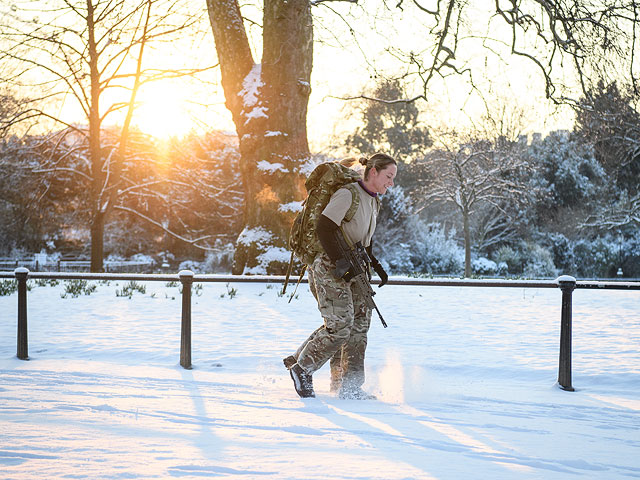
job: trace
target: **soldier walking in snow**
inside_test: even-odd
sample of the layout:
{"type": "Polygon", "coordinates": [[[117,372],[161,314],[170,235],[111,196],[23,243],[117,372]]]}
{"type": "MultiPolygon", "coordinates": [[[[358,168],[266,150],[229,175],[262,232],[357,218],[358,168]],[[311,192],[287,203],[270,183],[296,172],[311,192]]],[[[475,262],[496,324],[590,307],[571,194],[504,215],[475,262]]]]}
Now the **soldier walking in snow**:
{"type": "Polygon", "coordinates": [[[361,245],[366,250],[371,267],[381,278],[380,287],[389,279],[386,273],[371,252],[372,239],[379,209],[379,194],[384,194],[392,185],[397,172],[397,162],[388,155],[378,153],[359,161],[365,168],[363,178],[336,191],[331,197],[316,225],[317,237],[323,249],[309,266],[309,282],[325,324],[311,334],[294,355],[284,360],[290,371],[297,393],[302,397],[315,397],[311,375],[332,358],[332,389],[337,391],[340,398],[359,399],[376,398],[362,390],[365,379],[364,360],[371,314],[365,298],[354,285],[354,267],[340,252],[338,235],[342,235],[346,244],[353,248],[361,245]]]}

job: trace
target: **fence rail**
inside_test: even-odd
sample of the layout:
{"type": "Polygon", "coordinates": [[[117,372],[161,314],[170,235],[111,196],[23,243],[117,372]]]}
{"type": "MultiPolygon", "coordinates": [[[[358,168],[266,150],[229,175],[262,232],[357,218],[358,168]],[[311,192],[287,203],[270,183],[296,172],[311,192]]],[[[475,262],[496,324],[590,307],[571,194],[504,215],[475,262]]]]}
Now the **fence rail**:
{"type": "MultiPolygon", "coordinates": [[[[15,279],[18,283],[18,312],[17,357],[24,360],[28,359],[27,310],[27,279],[84,280],[161,281],[165,282],[178,281],[182,283],[181,337],[180,364],[185,369],[191,369],[191,291],[193,283],[223,282],[228,283],[284,283],[285,276],[247,275],[219,275],[195,274],[189,270],[184,270],[176,274],[98,273],[62,272],[30,272],[27,268],[19,267],[12,272],[0,272],[0,279],[15,279]]],[[[388,285],[472,287],[549,288],[558,288],[562,293],[558,379],[558,384],[563,390],[574,391],[571,378],[572,364],[572,292],[576,289],[595,289],[640,290],[640,282],[588,280],[577,281],[574,277],[563,275],[554,280],[507,280],[493,279],[389,278],[388,285]]],[[[289,281],[307,283],[307,278],[292,277],[289,281]]]]}
{"type": "MultiPolygon", "coordinates": [[[[42,261],[35,258],[17,259],[19,260],[0,258],[0,271],[13,272],[15,268],[24,267],[33,271],[52,272],[88,272],[92,263],[88,260],[59,259],[54,261],[42,261]]],[[[135,272],[148,271],[153,268],[155,264],[145,261],[113,261],[105,260],[103,265],[106,272],[113,271],[121,271],[135,272]]]]}

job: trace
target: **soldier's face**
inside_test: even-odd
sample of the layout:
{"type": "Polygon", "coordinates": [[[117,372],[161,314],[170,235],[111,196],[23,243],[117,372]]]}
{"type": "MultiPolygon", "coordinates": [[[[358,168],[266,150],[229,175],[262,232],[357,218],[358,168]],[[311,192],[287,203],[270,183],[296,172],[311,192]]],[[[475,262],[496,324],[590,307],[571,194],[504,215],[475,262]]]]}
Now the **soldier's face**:
{"type": "Polygon", "coordinates": [[[370,169],[369,175],[372,187],[374,192],[381,194],[386,193],[387,189],[393,186],[395,177],[397,173],[397,165],[391,164],[379,171],[374,168],[370,169]]]}

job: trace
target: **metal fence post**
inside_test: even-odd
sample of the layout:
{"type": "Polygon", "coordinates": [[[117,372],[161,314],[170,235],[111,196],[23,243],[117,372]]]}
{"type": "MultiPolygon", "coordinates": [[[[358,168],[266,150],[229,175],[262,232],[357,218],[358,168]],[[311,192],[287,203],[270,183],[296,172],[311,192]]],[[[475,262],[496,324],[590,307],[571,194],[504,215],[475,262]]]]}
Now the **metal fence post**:
{"type": "Polygon", "coordinates": [[[14,274],[18,284],[18,314],[17,337],[17,358],[24,360],[28,360],[28,351],[27,306],[27,278],[30,271],[24,267],[19,267],[14,270],[14,274]]]}
{"type": "Polygon", "coordinates": [[[192,369],[191,360],[191,290],[194,274],[191,270],[183,270],[178,273],[182,286],[182,312],[181,335],[180,365],[186,369],[192,369]]]}
{"type": "Polygon", "coordinates": [[[559,364],[558,383],[563,390],[569,391],[573,391],[571,375],[572,365],[572,293],[576,285],[576,278],[566,275],[558,277],[557,281],[558,285],[562,292],[561,326],[560,343],[559,364]]]}

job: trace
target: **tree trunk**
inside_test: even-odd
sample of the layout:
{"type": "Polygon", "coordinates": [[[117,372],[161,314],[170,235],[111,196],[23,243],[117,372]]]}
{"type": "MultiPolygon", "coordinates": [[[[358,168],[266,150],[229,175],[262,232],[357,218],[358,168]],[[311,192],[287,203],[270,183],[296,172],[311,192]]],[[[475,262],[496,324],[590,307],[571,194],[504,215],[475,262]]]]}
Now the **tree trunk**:
{"type": "Polygon", "coordinates": [[[465,253],[465,272],[464,274],[465,278],[470,278],[472,273],[471,268],[471,238],[470,231],[469,212],[468,208],[464,207],[462,212],[463,218],[464,247],[465,253]]]}
{"type": "Polygon", "coordinates": [[[283,273],[289,258],[287,239],[295,212],[285,206],[304,198],[304,169],[310,158],[307,140],[306,120],[312,62],[312,21],[309,0],[265,0],[263,26],[263,55],[261,64],[254,64],[236,0],[206,0],[220,63],[227,107],[232,113],[238,136],[241,156],[240,166],[245,194],[244,229],[237,241],[233,273],[283,273]]]}
{"type": "Polygon", "coordinates": [[[105,208],[102,204],[102,194],[104,187],[104,174],[102,162],[101,139],[101,122],[99,110],[100,88],[100,74],[98,68],[98,55],[95,36],[95,27],[93,15],[93,5],[91,1],[87,1],[87,16],[88,48],[90,64],[91,88],[91,102],[89,108],[89,155],[91,163],[91,169],[92,181],[90,195],[92,220],[91,229],[91,272],[103,272],[105,208]]]}
{"type": "Polygon", "coordinates": [[[91,236],[91,257],[90,272],[103,272],[104,270],[103,262],[104,254],[104,232],[105,216],[103,212],[97,212],[93,217],[90,230],[91,236]]]}

